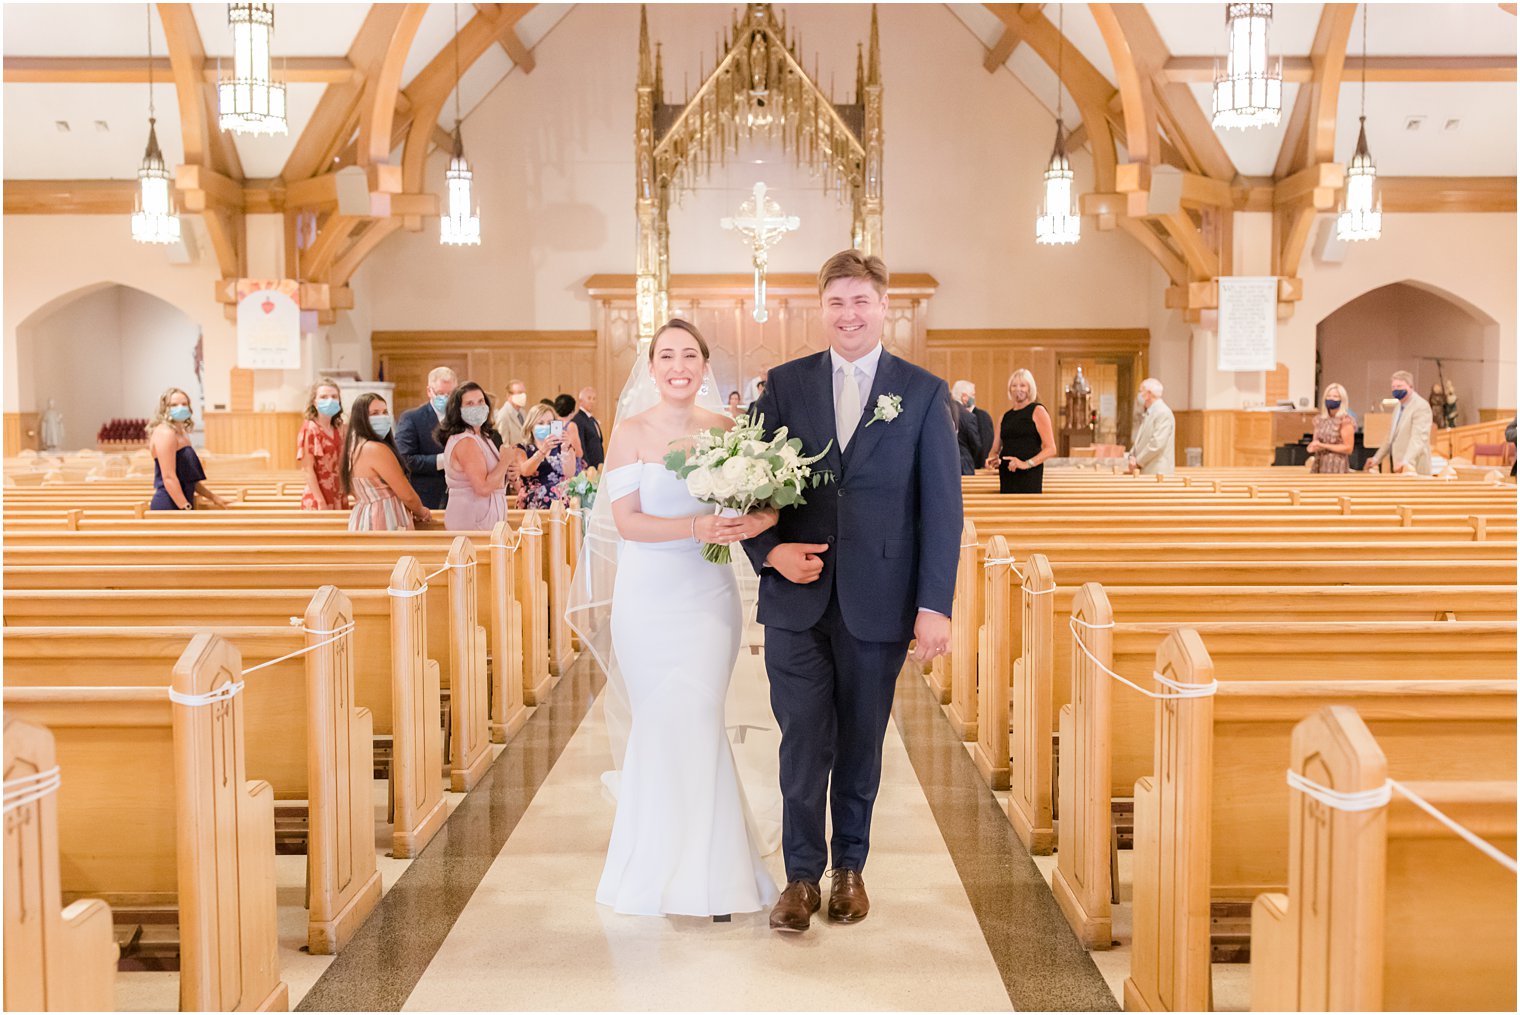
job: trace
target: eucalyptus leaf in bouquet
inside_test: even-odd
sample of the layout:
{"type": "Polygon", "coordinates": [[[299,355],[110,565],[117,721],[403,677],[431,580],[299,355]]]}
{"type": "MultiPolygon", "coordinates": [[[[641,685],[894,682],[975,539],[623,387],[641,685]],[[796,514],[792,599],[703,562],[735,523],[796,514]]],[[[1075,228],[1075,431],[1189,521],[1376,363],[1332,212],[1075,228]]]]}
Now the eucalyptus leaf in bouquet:
{"type": "MultiPolygon", "coordinates": [[[[690,446],[670,451],[664,458],[665,466],[685,483],[690,494],[699,500],[742,515],[757,508],[782,508],[805,504],[805,492],[833,479],[831,472],[811,468],[828,452],[828,447],[814,456],[804,456],[801,439],[789,437],[787,428],[781,427],[767,440],[762,416],[751,419],[747,414],[738,417],[732,429],[713,428],[699,431],[690,438],[690,446]]],[[[725,565],[731,562],[731,549],[728,545],[704,544],[702,552],[705,560],[725,565]]]]}

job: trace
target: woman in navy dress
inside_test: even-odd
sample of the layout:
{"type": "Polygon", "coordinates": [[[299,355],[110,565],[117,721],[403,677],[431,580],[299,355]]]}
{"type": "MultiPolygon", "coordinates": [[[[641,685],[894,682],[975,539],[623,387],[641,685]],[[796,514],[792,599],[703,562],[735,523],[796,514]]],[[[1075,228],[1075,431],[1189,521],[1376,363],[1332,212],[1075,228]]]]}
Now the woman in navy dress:
{"type": "Polygon", "coordinates": [[[160,398],[149,441],[154,460],[154,494],[149,508],[153,510],[194,510],[197,493],[221,509],[228,505],[205,485],[206,474],[188,436],[194,425],[189,396],[181,389],[171,386],[160,398]]]}

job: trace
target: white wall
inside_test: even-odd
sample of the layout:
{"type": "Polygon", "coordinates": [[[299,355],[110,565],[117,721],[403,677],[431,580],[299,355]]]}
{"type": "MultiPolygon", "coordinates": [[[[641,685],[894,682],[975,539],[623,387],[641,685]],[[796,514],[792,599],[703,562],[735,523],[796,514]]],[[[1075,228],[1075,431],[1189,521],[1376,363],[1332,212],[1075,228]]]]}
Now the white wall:
{"type": "MultiPolygon", "coordinates": [[[[633,125],[638,7],[579,5],[538,45],[536,71],[508,76],[465,122],[465,147],[474,166],[485,241],[480,248],[442,248],[433,222],[420,234],[396,234],[370,258],[373,328],[587,328],[593,317],[580,283],[595,272],[631,273],[634,267],[633,125]]],[[[1033,327],[1145,327],[1151,283],[1147,259],[1127,236],[1090,229],[1076,248],[1038,248],[1032,231],[1054,123],[1009,71],[985,72],[980,44],[949,10],[937,5],[885,5],[879,8],[885,97],[885,254],[894,271],[930,272],[942,283],[927,317],[932,328],[1033,327]]],[[[750,258],[740,240],[718,227],[760,177],[785,209],[803,218],[802,229],[774,248],[771,271],[810,273],[849,241],[850,213],[819,193],[816,181],[767,145],[749,142],[671,214],[673,272],[747,272],[750,258]]],[[[819,77],[842,101],[854,87],[855,43],[869,34],[868,6],[786,7],[809,68],[820,45],[819,77]]],[[[729,24],[730,7],[654,5],[649,8],[651,35],[663,44],[668,98],[681,99],[683,73],[694,89],[701,68],[713,66],[713,34],[729,24]]],[[[440,190],[445,160],[438,154],[429,164],[429,187],[440,190]]],[[[1090,167],[1082,153],[1074,158],[1079,186],[1090,186],[1090,167]]]]}
{"type": "Polygon", "coordinates": [[[178,309],[149,294],[121,286],[108,286],[83,296],[20,326],[20,345],[28,375],[22,382],[34,395],[40,411],[53,398],[64,419],[64,450],[93,447],[100,426],[112,418],[152,418],[161,392],[172,384],[189,392],[197,415],[201,415],[201,389],[194,372],[193,355],[200,328],[178,309]]]}

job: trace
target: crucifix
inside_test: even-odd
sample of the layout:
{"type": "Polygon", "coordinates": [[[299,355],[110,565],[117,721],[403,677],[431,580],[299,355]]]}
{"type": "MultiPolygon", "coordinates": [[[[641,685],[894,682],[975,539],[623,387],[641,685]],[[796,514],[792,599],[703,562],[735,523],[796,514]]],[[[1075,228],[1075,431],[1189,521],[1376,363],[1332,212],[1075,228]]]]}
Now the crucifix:
{"type": "Polygon", "coordinates": [[[783,216],[777,202],[767,196],[766,183],[756,182],[751,197],[741,204],[737,216],[723,218],[720,223],[723,229],[736,231],[751,244],[754,272],[755,322],[764,323],[768,318],[766,303],[766,274],[769,249],[782,239],[786,233],[800,228],[799,216],[783,216]]]}

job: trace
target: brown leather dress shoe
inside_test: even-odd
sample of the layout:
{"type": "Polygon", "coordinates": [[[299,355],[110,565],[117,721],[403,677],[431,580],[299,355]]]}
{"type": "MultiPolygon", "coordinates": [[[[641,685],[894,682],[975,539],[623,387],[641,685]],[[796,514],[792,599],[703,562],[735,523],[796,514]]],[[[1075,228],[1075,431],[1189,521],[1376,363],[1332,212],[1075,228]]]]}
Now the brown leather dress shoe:
{"type": "Polygon", "coordinates": [[[848,924],[865,919],[869,912],[869,902],[861,874],[857,871],[845,869],[833,872],[832,884],[828,908],[828,918],[834,922],[848,924]]]}
{"type": "Polygon", "coordinates": [[[769,924],[771,929],[789,933],[801,933],[809,928],[811,915],[819,910],[821,902],[819,883],[804,881],[790,881],[770,913],[769,924]]]}

